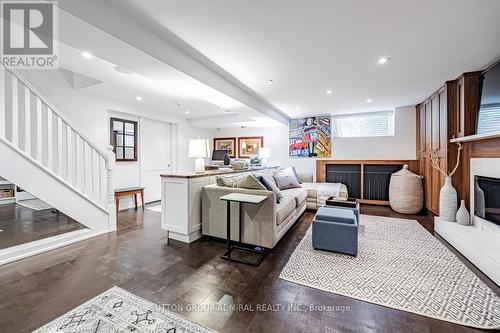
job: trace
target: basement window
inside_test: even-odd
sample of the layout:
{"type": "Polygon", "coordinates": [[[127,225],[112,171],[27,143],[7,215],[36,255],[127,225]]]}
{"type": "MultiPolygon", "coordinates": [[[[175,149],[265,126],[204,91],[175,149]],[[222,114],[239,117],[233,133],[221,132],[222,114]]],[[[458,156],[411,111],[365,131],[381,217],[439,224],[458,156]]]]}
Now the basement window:
{"type": "Polygon", "coordinates": [[[110,118],[110,122],[111,144],[114,148],[114,150],[116,157],[116,161],[137,161],[137,122],[129,120],[116,118],[110,118]]]}
{"type": "Polygon", "coordinates": [[[390,111],[384,111],[361,113],[354,114],[334,115],[332,118],[333,122],[333,137],[370,137],[395,136],[395,130],[394,111],[390,111]]]}

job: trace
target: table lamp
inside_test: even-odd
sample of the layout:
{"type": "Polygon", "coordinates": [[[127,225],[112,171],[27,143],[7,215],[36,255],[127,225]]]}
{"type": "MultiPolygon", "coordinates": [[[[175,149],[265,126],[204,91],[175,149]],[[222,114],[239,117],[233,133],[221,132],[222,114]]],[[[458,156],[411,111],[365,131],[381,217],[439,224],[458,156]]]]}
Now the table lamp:
{"type": "Polygon", "coordinates": [[[267,148],[263,147],[259,149],[259,155],[262,159],[262,166],[267,166],[267,159],[271,157],[271,152],[270,148],[267,148]]]}
{"type": "Polygon", "coordinates": [[[204,158],[210,157],[210,152],[209,141],[206,139],[190,139],[189,142],[189,154],[188,152],[190,158],[196,158],[195,163],[195,172],[205,172],[205,163],[204,158]]]}

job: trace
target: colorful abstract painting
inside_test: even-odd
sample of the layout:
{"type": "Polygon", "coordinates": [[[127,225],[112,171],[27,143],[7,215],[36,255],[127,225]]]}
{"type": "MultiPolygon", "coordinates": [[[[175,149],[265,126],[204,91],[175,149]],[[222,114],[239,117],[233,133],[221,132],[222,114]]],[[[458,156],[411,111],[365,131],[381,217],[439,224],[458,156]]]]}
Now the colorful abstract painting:
{"type": "Polygon", "coordinates": [[[332,156],[331,147],[331,116],[318,116],[316,117],[309,117],[289,120],[289,157],[316,157],[329,158],[332,156]]]}

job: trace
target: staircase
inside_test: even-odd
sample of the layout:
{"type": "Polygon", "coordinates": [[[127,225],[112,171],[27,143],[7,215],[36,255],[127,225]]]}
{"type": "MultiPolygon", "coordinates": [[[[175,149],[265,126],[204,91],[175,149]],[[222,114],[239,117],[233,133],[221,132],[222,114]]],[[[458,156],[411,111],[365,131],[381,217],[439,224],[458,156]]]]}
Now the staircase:
{"type": "MultiPolygon", "coordinates": [[[[116,229],[116,217],[114,201],[113,174],[115,157],[111,145],[105,153],[97,147],[87,138],[60,113],[17,72],[8,68],[0,69],[0,175],[87,227],[87,232],[96,235],[116,229]]],[[[2,260],[0,252],[0,264],[2,260]]]]}

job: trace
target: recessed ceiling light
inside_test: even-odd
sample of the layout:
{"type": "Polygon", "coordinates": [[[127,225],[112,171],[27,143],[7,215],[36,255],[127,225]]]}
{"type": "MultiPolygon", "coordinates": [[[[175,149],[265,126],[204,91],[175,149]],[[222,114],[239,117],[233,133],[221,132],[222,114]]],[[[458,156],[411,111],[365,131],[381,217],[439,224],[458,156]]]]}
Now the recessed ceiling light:
{"type": "Polygon", "coordinates": [[[191,111],[187,110],[186,109],[185,114],[190,114],[190,112],[191,111]]]}
{"type": "Polygon", "coordinates": [[[298,106],[295,108],[297,112],[298,111],[300,110],[300,106],[298,106]]]}
{"type": "Polygon", "coordinates": [[[113,66],[113,69],[120,73],[127,75],[131,75],[135,73],[134,72],[130,70],[128,70],[128,69],[118,65],[114,65],[116,66],[113,66]]]}
{"type": "Polygon", "coordinates": [[[142,101],[142,97],[141,96],[137,96],[136,99],[138,101],[142,101]]]}
{"type": "Polygon", "coordinates": [[[377,63],[381,65],[385,64],[391,60],[391,58],[389,57],[382,57],[378,59],[377,62],[377,63]]]}
{"type": "Polygon", "coordinates": [[[365,102],[370,103],[373,101],[370,97],[369,99],[366,99],[365,102]]]}
{"type": "Polygon", "coordinates": [[[329,89],[327,91],[326,89],[326,94],[330,95],[333,94],[333,90],[329,89]]]}
{"type": "Polygon", "coordinates": [[[92,53],[91,53],[87,51],[82,51],[81,54],[81,56],[87,59],[89,59],[93,58],[93,57],[92,53]]]}
{"type": "Polygon", "coordinates": [[[274,82],[272,79],[268,79],[263,82],[263,83],[267,85],[271,85],[275,83],[274,82]]]}

